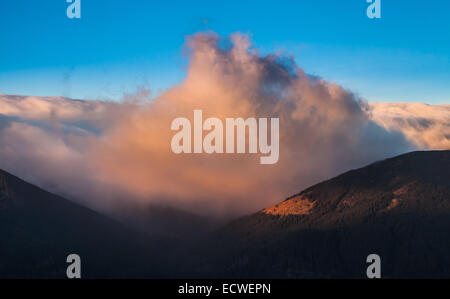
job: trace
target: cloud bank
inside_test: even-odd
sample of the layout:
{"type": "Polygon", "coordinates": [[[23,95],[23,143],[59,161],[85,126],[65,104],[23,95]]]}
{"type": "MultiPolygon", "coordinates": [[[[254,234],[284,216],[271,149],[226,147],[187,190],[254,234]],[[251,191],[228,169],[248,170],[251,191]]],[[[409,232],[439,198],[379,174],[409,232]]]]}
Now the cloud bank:
{"type": "Polygon", "coordinates": [[[421,103],[370,103],[372,119],[388,131],[395,131],[400,132],[412,143],[419,148],[426,149],[450,149],[450,105],[446,104],[440,105],[429,105],[421,103]]]}
{"type": "MultiPolygon", "coordinates": [[[[280,55],[261,56],[251,46],[247,36],[236,34],[225,40],[212,33],[202,33],[190,37],[187,42],[190,53],[186,79],[182,83],[169,89],[156,98],[150,99],[147,91],[143,90],[119,103],[96,101],[76,101],[64,98],[0,96],[0,167],[38,185],[100,209],[112,208],[116,202],[163,203],[200,214],[219,215],[248,213],[267,207],[306,187],[344,171],[390,156],[417,148],[449,147],[447,142],[435,143],[440,137],[438,129],[417,143],[412,123],[398,115],[405,123],[385,117],[382,105],[369,105],[350,92],[337,85],[306,74],[294,62],[293,57],[280,55]],[[183,116],[193,121],[194,109],[202,109],[204,118],[215,117],[223,119],[230,117],[280,118],[280,154],[278,164],[261,166],[258,155],[191,154],[177,155],[171,151],[171,138],[176,133],[170,130],[171,120],[183,116]]],[[[434,119],[435,112],[430,110],[424,119],[431,119],[448,133],[449,122],[441,122],[444,118],[434,119]]]]}

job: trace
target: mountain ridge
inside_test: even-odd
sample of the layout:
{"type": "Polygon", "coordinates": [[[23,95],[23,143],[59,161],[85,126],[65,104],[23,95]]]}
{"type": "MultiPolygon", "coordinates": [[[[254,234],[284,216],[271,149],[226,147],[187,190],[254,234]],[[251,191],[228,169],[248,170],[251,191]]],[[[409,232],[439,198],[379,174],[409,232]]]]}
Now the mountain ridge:
{"type": "Polygon", "coordinates": [[[11,174],[0,170],[0,235],[2,239],[0,246],[0,277],[16,278],[64,278],[67,265],[66,260],[67,255],[74,253],[80,255],[83,266],[82,271],[82,277],[88,278],[103,277],[162,277],[167,275],[164,266],[165,257],[158,255],[165,250],[169,254],[170,240],[137,232],[122,224],[108,217],[30,184],[11,174]]]}
{"type": "Polygon", "coordinates": [[[384,277],[450,277],[450,259],[447,254],[450,250],[450,151],[418,151],[375,162],[365,167],[352,170],[310,187],[290,197],[277,205],[293,201],[300,196],[314,202],[307,213],[287,214],[271,214],[265,209],[253,214],[235,220],[217,232],[213,243],[231,244],[218,249],[205,247],[205,256],[211,256],[210,260],[204,263],[204,273],[221,277],[309,278],[314,277],[329,277],[338,278],[347,277],[360,278],[365,277],[366,257],[373,253],[379,254],[382,259],[384,277]]]}
{"type": "Polygon", "coordinates": [[[0,234],[2,238],[0,245],[0,277],[46,277],[64,278],[67,265],[65,259],[69,253],[77,253],[82,257],[83,277],[125,277],[129,278],[150,277],[311,278],[317,277],[340,278],[347,277],[358,278],[365,277],[366,256],[375,253],[381,256],[383,277],[450,277],[450,196],[450,151],[418,151],[379,161],[358,169],[354,169],[310,187],[273,206],[234,220],[220,229],[197,238],[189,244],[141,233],[96,212],[32,185],[0,169],[0,234]]]}
{"type": "MultiPolygon", "coordinates": [[[[406,194],[415,182],[419,182],[431,184],[438,186],[444,186],[449,184],[450,169],[445,166],[450,165],[450,151],[440,150],[442,151],[416,151],[404,154],[372,163],[364,167],[350,170],[330,179],[311,186],[298,193],[291,196],[274,206],[261,210],[264,212],[291,201],[299,201],[310,206],[310,212],[316,208],[317,200],[311,201],[311,196],[307,196],[313,191],[318,189],[329,188],[331,184],[335,187],[339,186],[346,186],[340,197],[338,204],[346,205],[349,209],[356,204],[351,199],[351,188],[358,187],[356,188],[374,189],[373,192],[379,190],[388,188],[385,193],[392,192],[392,196],[391,200],[386,207],[391,210],[400,206],[403,201],[401,198],[402,194],[406,194]],[[376,173],[382,172],[387,170],[386,165],[391,168],[389,175],[384,178],[376,173]],[[440,162],[428,163],[427,160],[439,159],[440,162]],[[391,167],[393,165],[398,168],[391,167]]],[[[286,216],[289,213],[282,213],[286,216]]]]}

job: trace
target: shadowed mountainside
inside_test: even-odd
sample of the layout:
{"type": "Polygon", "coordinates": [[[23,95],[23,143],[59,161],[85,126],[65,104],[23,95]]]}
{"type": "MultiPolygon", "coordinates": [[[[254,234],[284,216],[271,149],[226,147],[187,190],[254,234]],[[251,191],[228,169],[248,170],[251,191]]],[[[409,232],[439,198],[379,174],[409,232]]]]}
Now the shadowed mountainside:
{"type": "Polygon", "coordinates": [[[169,252],[170,241],[163,238],[151,236],[133,231],[126,226],[107,217],[29,184],[5,172],[0,171],[0,277],[8,278],[19,277],[30,278],[34,277],[45,278],[51,277],[66,278],[66,257],[73,253],[80,255],[82,267],[82,277],[165,277],[169,252]]]}
{"type": "MultiPolygon", "coordinates": [[[[190,242],[145,234],[146,229],[131,229],[126,225],[31,185],[5,172],[0,172],[0,277],[65,277],[67,254],[76,253],[82,257],[82,277],[239,277],[243,278],[274,277],[308,278],[321,277],[365,277],[367,255],[375,253],[382,257],[382,277],[450,277],[450,155],[450,151],[427,151],[410,153],[375,163],[361,169],[353,170],[309,188],[274,206],[236,220],[219,230],[207,235],[203,232],[190,242]]],[[[144,228],[148,225],[143,215],[151,216],[162,211],[141,214],[144,228]]],[[[179,214],[162,209],[163,215],[179,214]]],[[[189,231],[201,224],[195,220],[189,231]]],[[[148,223],[162,223],[158,217],[148,223]]],[[[198,218],[184,215],[181,220],[198,218]]],[[[170,219],[162,219],[171,226],[170,219]]]]}
{"type": "Polygon", "coordinates": [[[384,277],[450,277],[450,151],[427,151],[410,153],[375,163],[361,169],[353,170],[309,188],[277,205],[234,221],[216,234],[211,243],[224,245],[219,247],[206,246],[203,252],[197,253],[202,264],[197,275],[204,276],[249,277],[366,277],[366,257],[373,253],[380,254],[382,261],[382,273],[384,277]]]}

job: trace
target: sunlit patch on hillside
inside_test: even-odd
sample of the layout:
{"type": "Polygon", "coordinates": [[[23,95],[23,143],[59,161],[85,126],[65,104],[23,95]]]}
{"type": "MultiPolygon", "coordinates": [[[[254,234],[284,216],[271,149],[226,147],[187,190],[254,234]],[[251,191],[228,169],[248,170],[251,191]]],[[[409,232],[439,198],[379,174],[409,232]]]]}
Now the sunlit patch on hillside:
{"type": "Polygon", "coordinates": [[[263,212],[267,214],[286,216],[289,215],[310,215],[311,211],[315,204],[315,201],[311,201],[303,195],[300,195],[285,201],[270,208],[264,209],[263,212]]]}

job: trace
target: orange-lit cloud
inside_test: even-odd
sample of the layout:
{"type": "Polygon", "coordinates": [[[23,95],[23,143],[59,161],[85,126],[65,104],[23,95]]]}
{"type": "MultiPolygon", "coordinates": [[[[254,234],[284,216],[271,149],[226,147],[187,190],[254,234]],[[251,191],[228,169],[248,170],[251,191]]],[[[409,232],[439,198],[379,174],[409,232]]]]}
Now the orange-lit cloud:
{"type": "Polygon", "coordinates": [[[391,132],[371,120],[370,106],[339,86],[305,74],[290,57],[274,55],[261,56],[252,49],[246,36],[236,34],[231,37],[232,47],[221,48],[218,36],[212,33],[194,35],[187,41],[191,52],[186,79],[180,84],[169,89],[155,99],[148,100],[146,92],[137,93],[134,99],[119,103],[76,101],[60,98],[49,98],[0,96],[0,166],[35,183],[97,207],[102,207],[115,200],[169,204],[203,214],[247,213],[266,207],[310,185],[349,169],[412,149],[400,132],[391,132]],[[186,117],[192,121],[194,109],[202,109],[204,118],[213,117],[224,119],[230,117],[280,118],[280,154],[278,164],[262,166],[259,162],[260,155],[239,154],[174,154],[171,149],[171,139],[175,132],[170,130],[171,121],[178,117],[186,117]]]}

